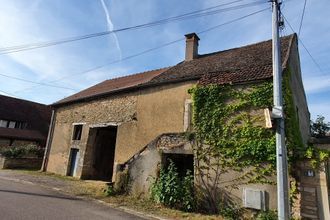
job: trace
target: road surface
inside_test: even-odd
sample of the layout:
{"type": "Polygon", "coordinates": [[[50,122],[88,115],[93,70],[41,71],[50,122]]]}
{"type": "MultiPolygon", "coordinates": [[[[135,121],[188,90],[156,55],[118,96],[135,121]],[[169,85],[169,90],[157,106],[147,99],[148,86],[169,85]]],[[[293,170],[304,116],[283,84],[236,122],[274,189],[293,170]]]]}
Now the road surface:
{"type": "Polygon", "coordinates": [[[24,183],[16,182],[0,178],[0,220],[60,220],[64,219],[75,220],[98,220],[113,219],[111,220],[142,219],[140,217],[124,212],[109,207],[92,201],[84,200],[66,195],[61,194],[58,192],[43,188],[36,185],[31,185],[24,183]]]}

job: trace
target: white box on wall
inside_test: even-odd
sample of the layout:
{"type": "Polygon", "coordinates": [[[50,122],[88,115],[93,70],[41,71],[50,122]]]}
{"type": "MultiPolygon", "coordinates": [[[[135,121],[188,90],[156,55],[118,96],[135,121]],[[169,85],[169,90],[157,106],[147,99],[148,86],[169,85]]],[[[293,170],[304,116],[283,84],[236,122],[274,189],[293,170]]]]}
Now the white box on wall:
{"type": "Polygon", "coordinates": [[[258,210],[266,210],[266,200],[265,191],[260,190],[256,189],[247,188],[243,188],[243,207],[248,208],[250,208],[258,210]]]}

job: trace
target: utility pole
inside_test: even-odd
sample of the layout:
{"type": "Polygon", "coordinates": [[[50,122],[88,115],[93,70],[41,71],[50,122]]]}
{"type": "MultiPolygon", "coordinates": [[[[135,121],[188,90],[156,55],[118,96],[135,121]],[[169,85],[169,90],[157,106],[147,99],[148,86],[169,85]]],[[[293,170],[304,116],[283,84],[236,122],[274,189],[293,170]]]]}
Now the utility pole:
{"type": "Polygon", "coordinates": [[[288,190],[289,186],[288,181],[287,151],[285,144],[284,119],[283,108],[282,85],[282,71],[281,52],[279,34],[280,10],[280,4],[278,0],[271,0],[272,4],[272,32],[273,66],[273,93],[274,105],[272,113],[272,117],[276,120],[276,148],[277,170],[277,191],[278,213],[278,220],[286,220],[290,219],[289,195],[288,190]]]}

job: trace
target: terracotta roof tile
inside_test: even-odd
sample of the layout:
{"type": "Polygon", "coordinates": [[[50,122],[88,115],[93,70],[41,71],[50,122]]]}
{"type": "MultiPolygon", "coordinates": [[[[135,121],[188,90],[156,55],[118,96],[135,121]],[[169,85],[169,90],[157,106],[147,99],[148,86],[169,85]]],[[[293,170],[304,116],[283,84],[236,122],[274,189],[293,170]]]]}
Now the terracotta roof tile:
{"type": "MultiPolygon", "coordinates": [[[[198,58],[190,61],[184,61],[172,67],[155,70],[105,81],[55,103],[53,105],[60,105],[84,100],[132,88],[139,88],[145,86],[156,86],[163,83],[169,83],[178,81],[199,80],[200,84],[218,83],[219,84],[245,82],[270,78],[272,77],[272,42],[270,40],[246,46],[198,56],[198,58]]],[[[283,67],[286,65],[287,57],[290,46],[296,35],[291,35],[281,38],[282,58],[283,67]]]]}
{"type": "Polygon", "coordinates": [[[73,95],[63,99],[53,104],[55,105],[74,101],[102,95],[116,91],[134,87],[140,85],[149,81],[156,76],[162,73],[168,69],[169,68],[161,68],[163,69],[158,69],[144,72],[127,76],[116,78],[104,81],[98,84],[84,90],[73,95]]]}
{"type": "MultiPolygon", "coordinates": [[[[203,79],[201,83],[207,83],[206,79],[208,79],[212,76],[214,82],[229,83],[240,81],[248,81],[266,78],[272,76],[272,68],[268,68],[272,65],[272,44],[270,40],[255,44],[214,53],[198,56],[200,58],[189,61],[183,62],[171,68],[151,81],[154,82],[174,81],[180,79],[203,79]],[[219,79],[214,79],[215,77],[219,77],[219,79]],[[229,76],[231,72],[233,75],[229,76]]],[[[282,57],[283,64],[286,61],[285,57],[289,48],[290,42],[292,41],[294,34],[281,39],[282,57]]]]}

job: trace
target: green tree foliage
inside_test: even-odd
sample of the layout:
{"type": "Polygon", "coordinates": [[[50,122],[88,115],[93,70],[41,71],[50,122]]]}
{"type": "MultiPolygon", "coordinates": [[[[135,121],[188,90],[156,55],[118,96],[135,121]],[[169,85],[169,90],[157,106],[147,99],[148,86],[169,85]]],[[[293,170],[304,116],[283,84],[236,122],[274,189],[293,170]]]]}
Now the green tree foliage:
{"type": "Polygon", "coordinates": [[[189,170],[186,175],[182,180],[179,176],[177,169],[171,160],[169,166],[166,168],[161,168],[159,178],[155,179],[151,187],[151,198],[155,201],[169,207],[174,208],[180,209],[186,211],[192,211],[195,209],[194,188],[194,180],[193,176],[189,170]]]}
{"type": "Polygon", "coordinates": [[[325,117],[323,116],[318,115],[317,119],[315,121],[311,121],[311,132],[312,136],[317,137],[325,137],[326,135],[330,130],[330,124],[329,122],[325,122],[325,117]]]}
{"type": "Polygon", "coordinates": [[[7,147],[0,149],[0,154],[6,157],[11,158],[20,158],[28,156],[37,157],[41,158],[42,157],[44,153],[44,149],[39,146],[31,144],[32,145],[21,146],[11,147],[7,147]]]}

